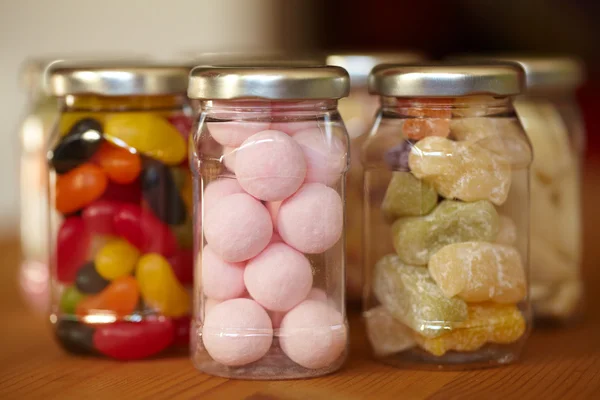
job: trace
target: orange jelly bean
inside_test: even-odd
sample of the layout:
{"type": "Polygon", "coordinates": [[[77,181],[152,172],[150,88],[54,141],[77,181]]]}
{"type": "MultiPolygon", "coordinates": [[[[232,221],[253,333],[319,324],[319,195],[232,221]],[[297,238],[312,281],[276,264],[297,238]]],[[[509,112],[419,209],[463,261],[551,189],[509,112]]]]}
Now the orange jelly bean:
{"type": "Polygon", "coordinates": [[[101,168],[91,163],[85,163],[62,175],[57,176],[55,206],[58,211],[65,214],[71,213],[77,211],[98,198],[103,194],[107,186],[108,182],[107,176],[101,168]]]}
{"type": "Polygon", "coordinates": [[[102,168],[110,180],[119,184],[128,184],[134,181],[140,174],[142,167],[141,159],[139,155],[128,150],[111,144],[107,142],[104,142],[98,152],[95,154],[94,159],[102,168]]]}
{"type": "Polygon", "coordinates": [[[110,313],[122,317],[131,314],[137,306],[139,299],[139,287],[136,279],[132,276],[125,276],[112,281],[105,289],[96,295],[90,296],[81,301],[76,308],[77,315],[81,316],[110,313]]]}

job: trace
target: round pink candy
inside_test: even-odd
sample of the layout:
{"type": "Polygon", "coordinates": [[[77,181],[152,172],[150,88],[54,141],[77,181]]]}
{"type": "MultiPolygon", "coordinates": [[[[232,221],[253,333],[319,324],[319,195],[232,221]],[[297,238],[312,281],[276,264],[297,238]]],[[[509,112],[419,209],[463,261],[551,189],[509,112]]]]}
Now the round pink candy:
{"type": "Polygon", "coordinates": [[[330,129],[312,128],[314,129],[303,130],[295,134],[293,138],[299,143],[304,153],[307,166],[306,182],[317,182],[332,185],[338,181],[346,167],[347,161],[346,150],[342,142],[338,137],[334,135],[334,130],[330,129]]]}
{"type": "Polygon", "coordinates": [[[341,237],[343,226],[343,205],[340,197],[335,190],[320,183],[310,183],[302,186],[294,195],[283,202],[279,210],[277,221],[278,232],[285,242],[303,253],[314,254],[321,253],[332,247],[341,237]]]}
{"type": "Polygon", "coordinates": [[[235,171],[236,176],[241,186],[244,190],[260,200],[271,201],[280,201],[291,195],[300,187],[306,176],[306,164],[301,147],[288,135],[279,131],[268,130],[256,134],[247,139],[236,152],[235,171]]]}
{"type": "Polygon", "coordinates": [[[223,149],[222,161],[226,168],[227,168],[234,173],[236,155],[237,147],[230,147],[224,146],[223,149]]]}
{"type": "Polygon", "coordinates": [[[205,317],[214,307],[215,306],[221,303],[222,301],[206,297],[204,301],[204,309],[205,317]]]}
{"type": "Polygon", "coordinates": [[[270,129],[274,130],[278,130],[284,132],[289,135],[293,136],[297,133],[304,130],[318,128],[318,122],[315,120],[311,121],[291,121],[271,122],[270,129]]]}
{"type": "Polygon", "coordinates": [[[314,300],[323,302],[327,302],[328,300],[327,295],[323,289],[317,288],[312,288],[307,297],[307,300],[314,300]]]}
{"type": "Polygon", "coordinates": [[[269,129],[270,123],[266,122],[238,121],[229,121],[225,122],[207,122],[206,125],[209,132],[215,141],[224,146],[236,147],[240,145],[251,136],[258,132],[269,129]]]}
{"type": "Polygon", "coordinates": [[[235,179],[230,179],[224,178],[222,179],[218,179],[209,183],[204,190],[202,201],[205,212],[215,204],[217,204],[219,200],[228,195],[238,193],[244,193],[243,189],[235,179]]]}
{"type": "Polygon", "coordinates": [[[273,332],[271,321],[266,311],[255,301],[248,299],[231,299],[215,305],[206,316],[202,330],[203,343],[208,353],[215,361],[228,366],[239,366],[249,364],[262,358],[269,350],[272,342],[273,332]]]}
{"type": "Polygon", "coordinates": [[[273,232],[273,228],[270,215],[263,204],[248,194],[239,193],[223,197],[219,203],[209,208],[206,212],[203,226],[205,239],[212,250],[224,260],[231,262],[238,262],[247,260],[259,254],[270,242],[273,232]]]}
{"type": "Polygon", "coordinates": [[[341,314],[325,303],[317,300],[306,300],[287,313],[281,322],[279,339],[282,350],[291,360],[306,368],[313,369],[325,368],[334,363],[344,351],[347,341],[347,330],[341,314]]]}
{"type": "Polygon", "coordinates": [[[266,202],[265,205],[271,216],[273,225],[275,231],[277,231],[277,217],[281,204],[280,200],[276,202],[266,202]]]}
{"type": "Polygon", "coordinates": [[[284,243],[272,243],[260,254],[248,262],[244,274],[244,282],[251,297],[268,310],[275,311],[288,311],[306,298],[311,288],[313,279],[311,265],[307,258],[302,254],[284,243]]]}
{"type": "Polygon", "coordinates": [[[208,245],[204,247],[202,254],[202,277],[201,275],[202,288],[205,295],[216,300],[225,300],[240,297],[245,293],[244,277],[244,271],[245,263],[241,262],[228,262],[222,259],[210,249],[208,245]]]}

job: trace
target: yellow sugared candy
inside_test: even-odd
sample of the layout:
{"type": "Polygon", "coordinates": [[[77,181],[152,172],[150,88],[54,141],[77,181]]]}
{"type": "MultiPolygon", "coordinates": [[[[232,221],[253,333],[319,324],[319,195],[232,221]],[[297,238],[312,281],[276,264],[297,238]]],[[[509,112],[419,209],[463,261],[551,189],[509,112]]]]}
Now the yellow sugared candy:
{"type": "Polygon", "coordinates": [[[511,165],[504,157],[500,156],[473,142],[459,142],[440,137],[425,137],[414,145],[409,156],[409,164],[411,171],[416,177],[432,184],[439,194],[450,199],[458,199],[469,202],[480,200],[489,200],[499,206],[506,201],[509,192],[511,181],[511,165]]]}
{"type": "Polygon", "coordinates": [[[464,322],[456,324],[453,330],[436,338],[428,338],[415,333],[415,339],[420,347],[436,356],[441,356],[452,350],[465,352],[478,350],[487,343],[507,344],[515,342],[525,333],[526,327],[525,319],[516,306],[509,305],[485,304],[469,305],[468,310],[468,319],[464,322]]]}
{"type": "Polygon", "coordinates": [[[169,165],[175,165],[179,164],[186,158],[187,152],[187,147],[185,142],[178,130],[165,119],[154,114],[146,113],[115,113],[106,116],[104,127],[106,139],[118,145],[126,145],[135,149],[145,155],[149,156],[169,165]]]}
{"type": "Polygon", "coordinates": [[[526,295],[526,283],[524,267],[519,252],[511,246],[481,242],[464,242],[445,246],[430,258],[428,267],[432,277],[447,298],[456,296],[468,302],[480,302],[489,300],[500,303],[515,303],[523,299],[526,295]]]}
{"type": "Polygon", "coordinates": [[[514,245],[516,241],[517,237],[517,229],[515,224],[513,220],[507,216],[499,215],[499,229],[498,234],[495,240],[496,243],[508,245],[514,245]]]}
{"type": "Polygon", "coordinates": [[[376,355],[381,356],[385,356],[401,352],[415,346],[412,330],[397,320],[386,310],[384,306],[379,306],[364,313],[367,334],[372,347],[376,355]]]}
{"type": "Polygon", "coordinates": [[[174,274],[170,265],[166,259],[160,255],[155,253],[150,253],[141,257],[136,268],[136,276],[142,297],[148,306],[154,308],[158,312],[169,317],[178,317],[183,316],[189,312],[190,305],[190,301],[188,293],[179,282],[174,274]]]}
{"type": "Polygon", "coordinates": [[[104,278],[108,280],[113,280],[124,276],[131,275],[140,256],[139,250],[124,239],[116,238],[108,241],[96,254],[94,259],[96,271],[104,278]]]}

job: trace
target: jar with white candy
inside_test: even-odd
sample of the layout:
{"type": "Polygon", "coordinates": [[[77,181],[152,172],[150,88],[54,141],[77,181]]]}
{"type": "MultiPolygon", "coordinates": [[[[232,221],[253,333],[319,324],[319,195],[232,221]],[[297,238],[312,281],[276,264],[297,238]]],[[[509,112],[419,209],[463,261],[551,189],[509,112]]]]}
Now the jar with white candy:
{"type": "Polygon", "coordinates": [[[369,91],[381,96],[381,107],[371,132],[362,148],[366,214],[364,235],[366,264],[364,314],[368,335],[376,357],[392,365],[425,367],[468,368],[510,363],[518,358],[530,326],[527,273],[529,208],[528,201],[528,172],[532,157],[530,145],[513,110],[512,97],[520,93],[524,80],[523,71],[514,64],[471,65],[467,64],[415,64],[411,65],[384,65],[374,68],[369,78],[369,91]],[[385,184],[386,191],[371,190],[385,184]]]}
{"type": "Polygon", "coordinates": [[[197,67],[191,72],[188,93],[189,97],[201,101],[191,142],[192,164],[195,186],[195,241],[196,253],[195,312],[192,330],[192,358],[197,368],[206,373],[232,378],[255,379],[284,379],[314,377],[339,369],[346,357],[348,336],[344,304],[345,261],[344,256],[344,194],[345,174],[348,167],[348,136],[337,109],[337,100],[349,94],[349,77],[344,69],[336,67],[197,67]]]}

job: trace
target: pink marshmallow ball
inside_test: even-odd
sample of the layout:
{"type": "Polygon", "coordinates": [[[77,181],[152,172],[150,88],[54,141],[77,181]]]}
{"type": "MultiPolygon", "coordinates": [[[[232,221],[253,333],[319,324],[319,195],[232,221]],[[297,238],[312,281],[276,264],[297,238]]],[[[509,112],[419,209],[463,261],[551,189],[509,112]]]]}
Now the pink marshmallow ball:
{"type": "Polygon", "coordinates": [[[259,132],[269,129],[271,123],[267,122],[239,121],[228,121],[224,122],[207,122],[206,125],[209,132],[215,141],[224,146],[235,147],[240,145],[251,136],[259,132]]]}
{"type": "Polygon", "coordinates": [[[318,123],[316,120],[308,121],[284,121],[278,122],[272,122],[269,129],[282,131],[291,136],[293,136],[297,133],[304,130],[318,128],[318,123]]]}
{"type": "Polygon", "coordinates": [[[306,368],[313,369],[325,368],[333,364],[341,355],[346,347],[347,339],[347,330],[341,314],[324,302],[313,300],[306,300],[287,313],[281,322],[279,339],[282,350],[291,360],[306,368]]]}
{"type": "Polygon", "coordinates": [[[221,159],[226,168],[233,172],[235,167],[235,163],[237,147],[232,147],[224,146],[223,149],[223,153],[221,159]]]}
{"type": "Polygon", "coordinates": [[[203,226],[205,239],[212,250],[224,260],[230,262],[241,262],[256,256],[267,246],[271,239],[273,231],[273,227],[269,213],[261,203],[250,195],[241,193],[224,196],[219,203],[211,207],[206,211],[203,226]]]}
{"type": "Polygon", "coordinates": [[[236,152],[235,169],[236,176],[242,188],[251,195],[261,200],[270,201],[280,201],[290,196],[300,187],[306,176],[306,164],[301,147],[288,135],[279,131],[267,130],[256,134],[247,139],[236,152]]]}
{"type": "Polygon", "coordinates": [[[321,253],[329,249],[340,239],[343,227],[343,204],[341,198],[335,190],[320,183],[312,183],[304,185],[292,196],[282,203],[277,218],[278,233],[287,244],[304,253],[313,254],[321,253]]]}
{"type": "Polygon", "coordinates": [[[243,189],[235,179],[231,179],[223,178],[211,182],[205,187],[202,200],[205,212],[214,205],[218,203],[219,200],[228,195],[238,193],[244,193],[243,189]]]}
{"type": "Polygon", "coordinates": [[[204,247],[202,254],[202,274],[201,278],[203,291],[206,296],[218,300],[225,300],[240,297],[244,294],[245,290],[244,279],[244,271],[245,263],[241,262],[228,262],[222,259],[210,249],[208,245],[204,247]]]}
{"type": "Polygon", "coordinates": [[[277,217],[281,204],[280,200],[276,202],[266,202],[265,205],[271,216],[273,225],[275,231],[277,231],[277,226],[276,221],[277,223],[277,217]]]}
{"type": "Polygon", "coordinates": [[[307,172],[305,182],[317,182],[332,185],[336,183],[340,178],[347,165],[347,151],[341,140],[333,134],[334,130],[329,130],[318,128],[314,128],[297,132],[293,137],[300,145],[303,151],[307,165],[307,172]]]}
{"type": "Polygon", "coordinates": [[[206,297],[205,296],[204,303],[204,309],[205,317],[214,307],[215,306],[221,303],[222,301],[206,297]]]}
{"type": "Polygon", "coordinates": [[[323,302],[327,302],[329,300],[328,299],[327,295],[323,289],[317,288],[312,288],[307,297],[307,300],[314,300],[323,302]]]}
{"type": "Polygon", "coordinates": [[[276,243],[283,243],[283,241],[279,234],[277,232],[273,232],[273,234],[271,240],[269,244],[276,243]]]}
{"type": "Polygon", "coordinates": [[[309,261],[303,254],[283,243],[272,243],[260,254],[249,261],[244,272],[244,281],[247,289],[252,298],[268,310],[273,311],[288,311],[306,298],[311,288],[313,280],[312,269],[309,261]]]}
{"type": "Polygon", "coordinates": [[[248,299],[231,299],[215,305],[206,316],[202,330],[202,335],[204,346],[211,357],[216,361],[227,366],[239,366],[249,364],[262,358],[270,349],[273,336],[273,331],[271,321],[266,311],[255,301],[248,299]]]}

